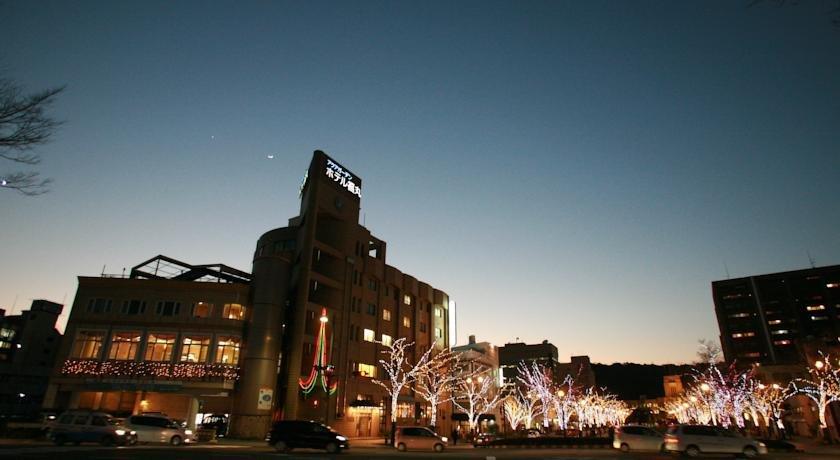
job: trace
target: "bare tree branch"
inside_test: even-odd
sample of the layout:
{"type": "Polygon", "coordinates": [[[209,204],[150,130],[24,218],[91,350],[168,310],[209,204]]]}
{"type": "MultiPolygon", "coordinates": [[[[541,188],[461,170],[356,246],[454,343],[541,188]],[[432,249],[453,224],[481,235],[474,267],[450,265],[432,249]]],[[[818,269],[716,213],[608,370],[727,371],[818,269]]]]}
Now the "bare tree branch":
{"type": "MultiPolygon", "coordinates": [[[[22,88],[10,80],[0,78],[0,159],[28,165],[38,165],[41,160],[40,155],[30,152],[33,148],[45,144],[62,123],[47,115],[46,111],[65,87],[54,88],[28,95],[23,94],[22,88]]],[[[0,187],[10,189],[29,196],[39,195],[49,191],[47,186],[51,183],[51,179],[40,179],[38,172],[11,172],[0,177],[0,187]]]]}

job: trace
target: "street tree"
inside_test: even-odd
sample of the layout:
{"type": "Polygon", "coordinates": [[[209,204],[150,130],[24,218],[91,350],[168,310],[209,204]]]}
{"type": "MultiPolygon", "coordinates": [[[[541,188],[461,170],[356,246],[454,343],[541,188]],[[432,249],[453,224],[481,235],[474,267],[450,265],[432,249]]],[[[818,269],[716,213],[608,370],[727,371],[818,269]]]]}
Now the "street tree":
{"type": "Polygon", "coordinates": [[[390,394],[390,410],[391,426],[390,441],[393,446],[397,425],[397,417],[398,399],[403,389],[408,388],[426,369],[430,362],[431,353],[434,348],[434,344],[414,362],[409,359],[408,352],[413,346],[415,342],[407,342],[405,338],[400,338],[388,344],[376,342],[384,347],[380,352],[386,356],[378,361],[387,375],[387,380],[374,379],[373,382],[385,389],[390,394]]]}
{"type": "Polygon", "coordinates": [[[458,379],[458,374],[461,363],[459,354],[451,352],[451,350],[446,350],[432,357],[427,365],[418,373],[414,390],[431,405],[430,423],[432,427],[436,426],[438,406],[450,400],[453,388],[458,379]]]}
{"type": "Polygon", "coordinates": [[[456,407],[467,415],[470,430],[474,433],[477,427],[480,416],[492,411],[501,401],[501,396],[495,387],[491,369],[483,365],[478,365],[474,367],[463,366],[458,379],[455,383],[454,388],[453,403],[456,407]]]}

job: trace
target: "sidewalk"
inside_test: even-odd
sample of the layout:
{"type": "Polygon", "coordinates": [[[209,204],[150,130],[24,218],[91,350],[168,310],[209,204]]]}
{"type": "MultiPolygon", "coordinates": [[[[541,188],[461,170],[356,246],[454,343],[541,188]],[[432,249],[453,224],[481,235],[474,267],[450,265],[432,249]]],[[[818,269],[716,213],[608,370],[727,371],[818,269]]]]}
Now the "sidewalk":
{"type": "Polygon", "coordinates": [[[825,454],[835,455],[840,459],[840,444],[825,444],[821,439],[800,437],[793,437],[793,438],[786,440],[794,445],[799,449],[806,453],[825,454]]]}

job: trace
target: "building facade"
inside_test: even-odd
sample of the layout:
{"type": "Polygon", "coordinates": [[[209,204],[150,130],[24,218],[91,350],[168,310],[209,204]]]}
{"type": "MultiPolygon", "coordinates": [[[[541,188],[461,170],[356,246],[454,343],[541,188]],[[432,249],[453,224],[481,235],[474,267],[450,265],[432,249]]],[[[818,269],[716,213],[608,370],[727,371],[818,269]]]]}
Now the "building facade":
{"type": "MultiPolygon", "coordinates": [[[[475,335],[469,335],[467,344],[451,348],[452,352],[458,354],[459,360],[471,375],[479,371],[495,382],[488,393],[488,399],[492,399],[494,395],[501,391],[501,370],[499,366],[498,347],[488,342],[477,342],[475,335]]],[[[504,428],[501,424],[503,419],[502,412],[502,404],[498,404],[494,409],[479,416],[479,432],[495,432],[504,428]]],[[[451,409],[453,422],[462,437],[469,433],[469,423],[467,414],[463,413],[452,402],[451,409]]]]}
{"type": "MultiPolygon", "coordinates": [[[[414,344],[415,358],[430,348],[445,349],[449,343],[449,295],[386,263],[387,244],[358,223],[361,204],[362,179],[319,150],[315,152],[300,191],[300,212],[284,227],[265,232],[256,243],[251,274],[218,264],[194,266],[161,256],[135,267],[129,277],[81,278],[67,330],[68,340],[52,378],[52,398],[46,403],[58,408],[88,407],[121,412],[161,411],[190,423],[202,413],[229,413],[232,436],[262,439],[272,419],[317,419],[350,436],[382,436],[390,405],[386,391],[372,380],[386,377],[378,363],[386,344],[404,337],[414,344]]],[[[408,389],[399,396],[399,422],[428,424],[428,407],[408,389]]],[[[446,410],[437,414],[445,421],[446,410]]]]}
{"type": "Polygon", "coordinates": [[[818,349],[827,352],[837,351],[840,344],[840,265],[716,281],[712,282],[712,291],[722,347],[727,363],[737,362],[743,365],[758,363],[765,365],[804,364],[815,361],[818,349]]]}
{"type": "Polygon", "coordinates": [[[62,305],[44,300],[34,300],[29,310],[17,315],[5,315],[5,311],[0,308],[0,415],[33,416],[39,413],[61,341],[62,335],[56,328],[56,323],[63,309],[62,305]]]}

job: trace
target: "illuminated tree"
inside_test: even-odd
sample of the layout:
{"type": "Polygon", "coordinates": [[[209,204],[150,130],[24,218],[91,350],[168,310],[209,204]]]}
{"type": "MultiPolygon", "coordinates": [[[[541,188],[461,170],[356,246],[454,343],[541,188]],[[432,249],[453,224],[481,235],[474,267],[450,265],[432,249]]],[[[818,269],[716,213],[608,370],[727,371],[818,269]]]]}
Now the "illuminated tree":
{"type": "MultiPolygon", "coordinates": [[[[782,405],[786,399],[790,396],[789,386],[782,386],[775,383],[768,385],[758,382],[753,386],[750,400],[754,419],[756,412],[762,417],[766,426],[771,432],[780,429],[782,410],[782,405]]],[[[758,420],[753,420],[756,424],[758,420]]]]}
{"type": "Polygon", "coordinates": [[[539,409],[542,416],[544,427],[548,427],[550,419],[549,414],[554,396],[553,381],[551,375],[551,370],[533,361],[530,365],[524,362],[520,362],[517,367],[519,381],[526,389],[540,400],[539,409]]]}
{"type": "Polygon", "coordinates": [[[829,355],[825,355],[820,351],[820,359],[815,362],[813,367],[808,368],[811,379],[796,379],[791,384],[794,395],[800,394],[804,395],[816,404],[820,423],[820,428],[828,440],[828,434],[827,423],[825,414],[829,404],[836,401],[840,401],[840,368],[835,368],[832,364],[829,355]]]}
{"type": "Polygon", "coordinates": [[[539,399],[531,392],[517,386],[510,395],[504,398],[503,407],[509,425],[515,431],[521,422],[525,428],[530,428],[539,408],[539,399]]]}
{"type": "Polygon", "coordinates": [[[380,352],[386,356],[378,361],[387,375],[387,380],[374,379],[373,382],[383,387],[390,394],[391,442],[393,446],[397,424],[398,398],[401,392],[417,379],[418,375],[422,374],[429,364],[431,352],[434,348],[434,343],[413,365],[408,359],[407,352],[415,343],[407,342],[405,338],[400,338],[389,344],[377,342],[384,347],[380,352]]]}
{"type": "Polygon", "coordinates": [[[454,386],[453,404],[467,415],[470,430],[474,432],[478,424],[479,417],[483,414],[490,412],[501,402],[500,394],[496,389],[491,369],[483,365],[479,365],[473,369],[464,366],[454,386]]]}
{"type": "Polygon", "coordinates": [[[450,400],[453,388],[458,379],[458,373],[461,363],[459,354],[447,350],[432,357],[427,365],[417,375],[415,391],[431,405],[431,414],[430,423],[432,427],[436,426],[437,412],[437,406],[450,400]]]}
{"type": "Polygon", "coordinates": [[[575,379],[568,374],[557,390],[553,392],[552,402],[558,422],[558,426],[562,431],[568,428],[569,421],[574,412],[575,402],[578,395],[578,389],[575,385],[575,379]]]}

